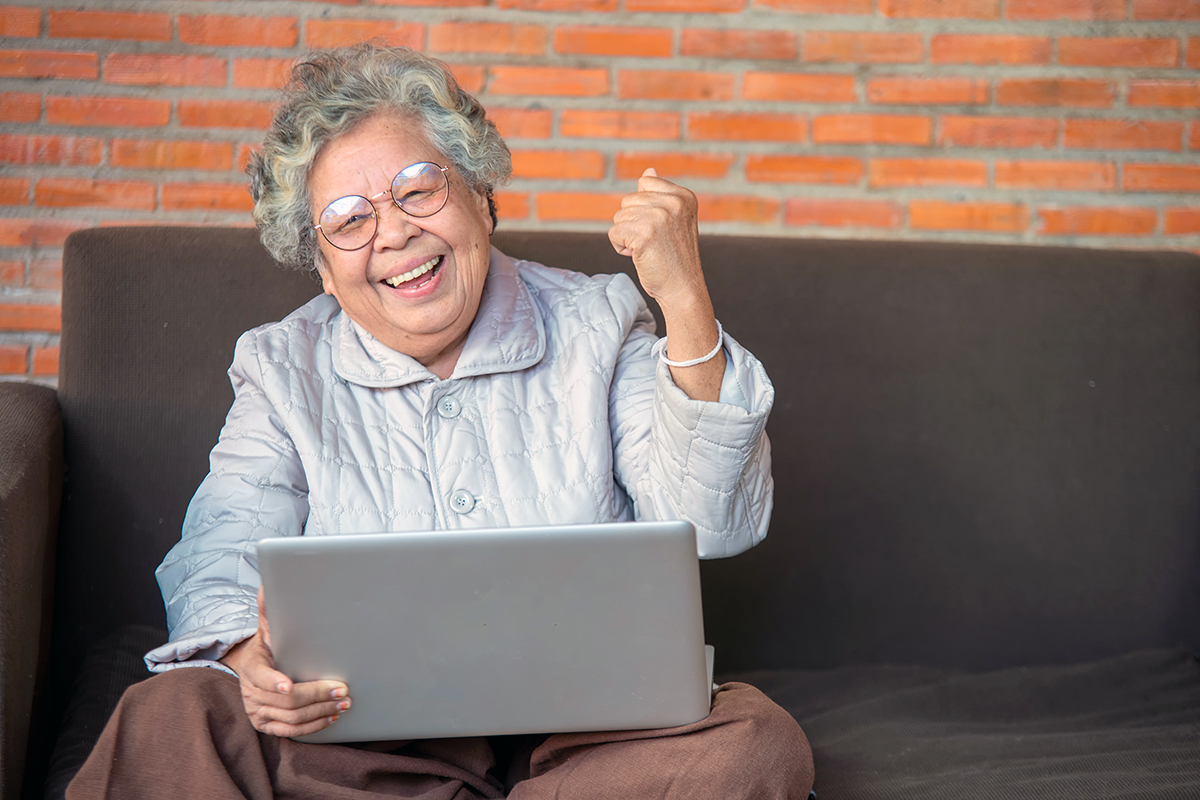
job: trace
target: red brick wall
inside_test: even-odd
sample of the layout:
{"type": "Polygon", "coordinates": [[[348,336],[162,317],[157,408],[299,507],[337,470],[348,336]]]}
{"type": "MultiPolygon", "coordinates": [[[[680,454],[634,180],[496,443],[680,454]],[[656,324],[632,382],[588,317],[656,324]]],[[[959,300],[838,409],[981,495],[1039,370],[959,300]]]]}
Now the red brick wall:
{"type": "Polygon", "coordinates": [[[249,224],[241,166],[268,119],[272,92],[292,59],[307,48],[376,37],[426,50],[449,62],[463,84],[484,100],[513,149],[516,179],[498,196],[504,226],[604,229],[620,197],[648,165],[698,191],[705,230],[769,235],[944,239],[1200,249],[1200,0],[337,0],[207,1],[91,0],[87,4],[14,0],[0,14],[0,375],[52,382],[56,369],[61,246],[66,233],[84,226],[134,223],[249,224]]]}

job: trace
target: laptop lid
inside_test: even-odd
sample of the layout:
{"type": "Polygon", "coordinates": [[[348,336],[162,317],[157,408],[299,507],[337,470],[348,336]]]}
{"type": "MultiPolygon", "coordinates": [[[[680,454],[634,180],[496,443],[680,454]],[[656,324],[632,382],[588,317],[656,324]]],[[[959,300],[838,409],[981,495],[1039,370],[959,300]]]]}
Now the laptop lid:
{"type": "Polygon", "coordinates": [[[265,539],[259,545],[259,561],[277,668],[298,682],[323,678],[345,681],[355,704],[331,726],[301,741],[334,742],[671,727],[698,721],[709,713],[711,681],[704,648],[699,571],[694,527],[685,522],[671,521],[265,539]]]}

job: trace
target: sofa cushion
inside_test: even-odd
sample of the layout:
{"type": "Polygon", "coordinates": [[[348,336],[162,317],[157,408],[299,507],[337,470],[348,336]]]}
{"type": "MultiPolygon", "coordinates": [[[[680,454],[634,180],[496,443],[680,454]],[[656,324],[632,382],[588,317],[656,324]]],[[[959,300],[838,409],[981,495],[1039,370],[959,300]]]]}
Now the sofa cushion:
{"type": "MultiPolygon", "coordinates": [[[[719,680],[741,680],[757,686],[799,720],[813,746],[818,800],[854,800],[870,798],[1054,798],[1174,798],[1200,795],[1200,656],[1176,650],[1148,650],[1085,664],[1008,669],[978,674],[936,668],[875,665],[820,671],[758,671],[718,676],[719,680]]],[[[91,650],[81,670],[55,751],[45,797],[58,800],[88,755],[123,691],[147,676],[141,654],[165,640],[165,631],[139,625],[122,628],[91,650]]]]}
{"type": "Polygon", "coordinates": [[[856,800],[860,798],[998,798],[1200,798],[1200,656],[1176,650],[1147,650],[1085,664],[1007,669],[977,674],[922,667],[863,666],[822,671],[759,671],[730,676],[756,685],[798,718],[812,745],[816,770],[815,790],[820,800],[856,800]]]}

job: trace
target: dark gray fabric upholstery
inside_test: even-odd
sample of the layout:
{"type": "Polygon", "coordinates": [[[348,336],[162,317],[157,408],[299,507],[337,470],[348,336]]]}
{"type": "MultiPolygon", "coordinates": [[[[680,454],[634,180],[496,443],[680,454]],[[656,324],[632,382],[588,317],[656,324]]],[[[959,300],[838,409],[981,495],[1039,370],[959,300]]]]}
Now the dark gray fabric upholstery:
{"type": "MultiPolygon", "coordinates": [[[[792,670],[798,692],[829,674],[828,711],[795,710],[818,744],[818,794],[836,797],[845,773],[875,770],[843,796],[917,796],[974,796],[953,787],[985,792],[969,765],[986,750],[971,738],[974,715],[1009,731],[1013,742],[1043,735],[1039,704],[1006,722],[954,689],[970,676],[997,696],[1041,702],[1040,674],[1070,685],[1057,664],[1116,665],[1128,653],[1200,649],[1200,260],[1193,254],[974,245],[706,237],[701,250],[717,313],[728,331],[762,359],[777,389],[770,425],[777,490],[770,537],[747,555],[703,565],[707,634],[718,650],[718,671],[792,670]],[[901,695],[878,702],[879,730],[855,716],[860,686],[888,690],[897,674],[918,676],[922,700],[904,707],[901,695]],[[907,761],[899,741],[907,736],[929,752],[907,761]],[[942,766],[937,740],[961,751],[942,766]]],[[[233,396],[225,374],[237,335],[256,324],[281,318],[320,290],[311,277],[275,268],[250,229],[110,228],[73,233],[65,248],[60,389],[68,476],[59,531],[52,682],[61,713],[88,649],[123,624],[164,625],[153,569],[172,544],[233,396]]],[[[509,254],[586,272],[631,271],[602,234],[500,232],[493,241],[509,254]]],[[[1194,716],[1196,697],[1178,690],[1179,667],[1163,660],[1157,684],[1150,664],[1129,678],[1145,689],[1145,726],[1160,727],[1159,704],[1167,698],[1194,716]]],[[[1054,776],[1114,768],[1062,751],[1064,771],[1028,784],[1053,797],[1054,776]]],[[[1165,761],[1115,754],[1129,773],[1172,774],[1165,761]]],[[[1085,715],[1062,719],[1061,747],[1094,729],[1085,715]]],[[[1009,762],[995,761],[989,769],[1025,781],[1009,762]]],[[[1139,711],[1125,704],[1119,717],[1135,729],[1139,711]]],[[[1106,708],[1103,693],[1078,698],[1106,708]]]]}
{"type": "Polygon", "coordinates": [[[0,382],[0,518],[0,797],[16,798],[21,789],[27,753],[34,773],[42,766],[48,735],[53,733],[45,683],[50,637],[53,553],[63,472],[61,420],[54,391],[42,386],[0,382]]]}
{"type": "Polygon", "coordinates": [[[820,800],[993,800],[1040,797],[1049,800],[1096,800],[1100,798],[1200,798],[1200,662],[1190,651],[1148,650],[1079,665],[1012,668],[978,674],[927,667],[854,666],[821,672],[753,672],[735,676],[757,686],[797,717],[812,743],[816,770],[815,789],[820,800]]]}

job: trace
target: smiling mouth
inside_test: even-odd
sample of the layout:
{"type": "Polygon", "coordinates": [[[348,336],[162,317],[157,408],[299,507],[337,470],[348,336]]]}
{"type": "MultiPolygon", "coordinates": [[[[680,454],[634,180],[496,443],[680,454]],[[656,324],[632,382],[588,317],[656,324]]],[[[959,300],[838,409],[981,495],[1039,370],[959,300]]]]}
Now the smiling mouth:
{"type": "Polygon", "coordinates": [[[410,271],[384,280],[383,282],[393,288],[415,280],[437,269],[443,262],[445,256],[437,256],[410,271]]]}

